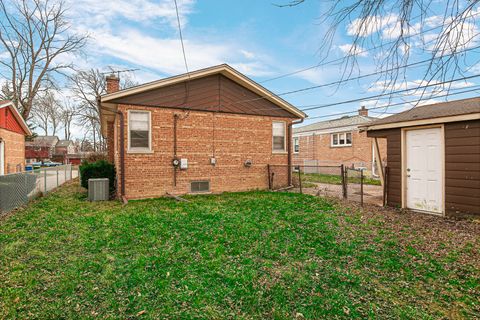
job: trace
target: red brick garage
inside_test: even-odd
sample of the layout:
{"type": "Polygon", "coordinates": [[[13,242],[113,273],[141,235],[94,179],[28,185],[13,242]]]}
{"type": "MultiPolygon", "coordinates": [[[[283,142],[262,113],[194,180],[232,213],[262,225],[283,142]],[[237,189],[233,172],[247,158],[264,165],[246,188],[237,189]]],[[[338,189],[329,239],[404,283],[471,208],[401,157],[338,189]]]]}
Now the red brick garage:
{"type": "Polygon", "coordinates": [[[25,164],[25,135],[31,135],[31,132],[20,114],[11,101],[5,100],[1,100],[0,103],[0,175],[23,171],[25,164]]]}

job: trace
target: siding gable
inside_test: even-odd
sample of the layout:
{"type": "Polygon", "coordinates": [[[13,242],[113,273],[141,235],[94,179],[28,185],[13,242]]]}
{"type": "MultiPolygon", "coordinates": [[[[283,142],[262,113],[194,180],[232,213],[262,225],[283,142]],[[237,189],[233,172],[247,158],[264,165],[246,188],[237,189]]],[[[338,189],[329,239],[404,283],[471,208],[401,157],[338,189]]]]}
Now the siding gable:
{"type": "Polygon", "coordinates": [[[257,94],[242,86],[222,75],[216,74],[185,82],[178,83],[144,92],[112,100],[111,103],[116,103],[120,104],[170,108],[184,109],[200,111],[269,116],[295,118],[295,116],[271,102],[262,98],[257,94]]]}

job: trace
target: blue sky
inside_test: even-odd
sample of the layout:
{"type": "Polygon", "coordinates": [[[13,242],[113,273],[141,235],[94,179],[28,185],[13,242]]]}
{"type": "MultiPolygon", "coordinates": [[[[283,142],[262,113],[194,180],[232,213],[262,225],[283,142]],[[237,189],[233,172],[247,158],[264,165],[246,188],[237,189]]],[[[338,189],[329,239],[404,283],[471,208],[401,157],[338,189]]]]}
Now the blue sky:
{"type": "MultiPolygon", "coordinates": [[[[330,60],[344,56],[351,45],[355,21],[340,26],[327,56],[325,51],[318,52],[323,35],[329,26],[318,19],[326,10],[325,1],[310,0],[296,7],[280,8],[274,5],[272,0],[247,0],[243,1],[223,0],[178,0],[187,57],[190,71],[226,62],[276,93],[288,91],[338,80],[341,70],[339,65],[328,65],[274,81],[262,82],[277,76],[317,64],[323,58],[330,60]]],[[[61,59],[74,60],[80,69],[97,68],[107,71],[109,66],[115,69],[139,68],[131,76],[140,83],[185,72],[173,0],[69,0],[69,18],[72,24],[72,32],[89,33],[90,41],[82,57],[65,56],[61,59]]],[[[375,77],[350,82],[340,87],[322,88],[282,97],[297,106],[332,103],[381,93],[386,85],[375,82],[375,77]]],[[[308,111],[309,117],[322,116],[355,110],[362,105],[377,106],[386,100],[373,100],[308,111]]],[[[380,31],[381,40],[387,41],[397,31],[395,15],[372,18],[372,27],[380,31]]],[[[442,25],[445,19],[441,15],[444,1],[437,1],[428,13],[428,18],[423,26],[412,25],[411,34],[423,29],[442,25]]],[[[411,37],[410,63],[429,57],[420,49],[426,47],[420,44],[435,37],[436,32],[431,32],[420,37],[411,37]]],[[[364,74],[376,71],[375,58],[385,53],[378,50],[359,54],[359,73],[364,74]]],[[[404,82],[397,84],[396,90],[417,86],[423,75],[424,68],[409,68],[404,82]]],[[[472,50],[463,64],[462,70],[472,69],[464,75],[472,75],[480,72],[480,67],[475,65],[479,57],[478,50],[472,50]]],[[[477,78],[464,82],[456,83],[454,89],[475,86],[478,82],[477,78]]],[[[473,19],[464,31],[474,34],[478,33],[478,23],[473,19]]],[[[454,100],[479,94],[475,91],[467,94],[451,96],[454,100]]],[[[394,113],[404,109],[409,105],[401,105],[387,110],[394,113]]],[[[413,93],[403,100],[414,100],[419,92],[413,93]]],[[[464,47],[469,48],[479,45],[477,41],[472,41],[464,47]]],[[[435,98],[425,102],[442,101],[446,98],[435,98]]],[[[372,36],[373,44],[376,40],[367,29],[365,37],[372,36]]],[[[403,101],[395,98],[392,103],[403,101]]],[[[305,122],[320,121],[316,119],[305,122]]]]}

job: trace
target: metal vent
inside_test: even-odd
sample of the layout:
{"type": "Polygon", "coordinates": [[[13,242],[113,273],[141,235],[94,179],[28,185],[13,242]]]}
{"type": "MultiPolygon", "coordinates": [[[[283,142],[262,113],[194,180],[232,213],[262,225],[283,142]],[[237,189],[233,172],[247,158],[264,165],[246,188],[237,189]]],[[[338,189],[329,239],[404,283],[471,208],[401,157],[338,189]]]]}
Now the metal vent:
{"type": "Polygon", "coordinates": [[[191,191],[192,193],[205,192],[209,192],[210,188],[209,187],[209,181],[192,181],[191,184],[191,191]]]}
{"type": "Polygon", "coordinates": [[[88,182],[88,200],[93,201],[105,201],[109,199],[109,179],[107,178],[97,178],[95,179],[89,179],[88,182]]]}

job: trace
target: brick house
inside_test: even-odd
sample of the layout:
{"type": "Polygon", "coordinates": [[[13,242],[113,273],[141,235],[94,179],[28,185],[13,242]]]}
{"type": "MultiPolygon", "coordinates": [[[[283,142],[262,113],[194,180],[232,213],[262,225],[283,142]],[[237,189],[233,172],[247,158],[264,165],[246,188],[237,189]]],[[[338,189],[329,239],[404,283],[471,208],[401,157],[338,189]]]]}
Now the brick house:
{"type": "Polygon", "coordinates": [[[56,145],[61,140],[56,136],[37,136],[31,141],[27,141],[25,147],[25,152],[26,160],[27,164],[43,161],[50,160],[52,159],[56,151],[56,145]]]}
{"type": "Polygon", "coordinates": [[[69,140],[60,140],[56,143],[55,148],[55,152],[53,156],[53,160],[59,162],[60,162],[65,164],[73,162],[70,160],[73,160],[74,164],[77,164],[78,162],[79,157],[77,153],[77,149],[73,141],[69,140]]]}
{"type": "Polygon", "coordinates": [[[25,135],[31,135],[31,132],[21,115],[11,101],[3,100],[0,103],[0,175],[23,171],[25,163],[25,135]]]}
{"type": "MultiPolygon", "coordinates": [[[[355,116],[345,116],[337,119],[318,122],[293,129],[293,163],[295,166],[312,165],[324,166],[345,164],[345,166],[366,168],[367,172],[371,172],[375,175],[377,175],[375,163],[376,156],[374,140],[368,138],[365,132],[359,132],[359,126],[365,126],[377,118],[368,117],[368,109],[362,107],[355,116]]],[[[384,141],[379,141],[379,148],[380,156],[386,164],[386,145],[384,141]]],[[[311,169],[305,167],[306,172],[311,169]]]]}
{"type": "MultiPolygon", "coordinates": [[[[109,159],[116,164],[118,196],[131,199],[163,196],[167,193],[176,194],[207,192],[241,191],[255,189],[267,189],[268,183],[267,164],[291,164],[291,126],[295,121],[303,119],[306,115],[287,102],[229,66],[224,64],[156,81],[119,91],[119,79],[114,76],[107,77],[107,94],[100,98],[102,133],[107,140],[109,159]]],[[[290,180],[290,173],[276,179],[290,180]]]]}

